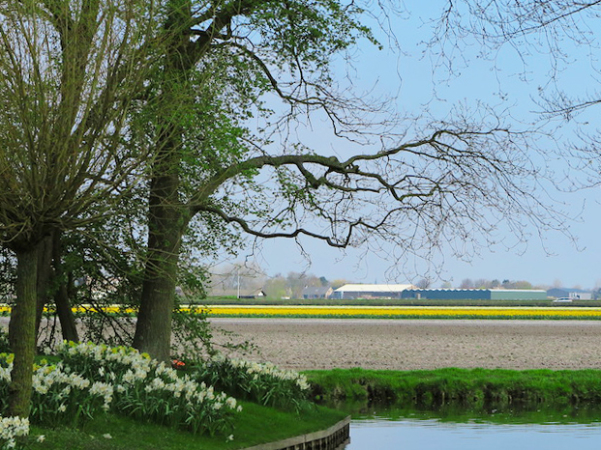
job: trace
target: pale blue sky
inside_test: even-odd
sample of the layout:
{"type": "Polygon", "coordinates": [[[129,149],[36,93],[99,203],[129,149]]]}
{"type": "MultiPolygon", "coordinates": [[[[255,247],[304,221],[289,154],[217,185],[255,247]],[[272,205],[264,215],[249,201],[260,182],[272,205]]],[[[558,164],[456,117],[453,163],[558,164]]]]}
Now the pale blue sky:
{"type": "MultiPolygon", "coordinates": [[[[453,104],[460,101],[473,106],[478,101],[509,109],[517,120],[528,122],[536,119],[538,88],[545,85],[550,66],[548,54],[527,56],[525,66],[513,49],[507,47],[496,53],[492,62],[475,57],[480,49],[477,44],[460,54],[468,63],[457,62],[457,73],[444,83],[445,73],[440,69],[433,71],[433,57],[421,57],[424,48],[418,44],[431,38],[431,28],[423,23],[430,17],[437,17],[444,2],[438,0],[419,3],[407,16],[393,18],[392,27],[404,54],[387,47],[380,52],[367,45],[361,45],[355,61],[357,78],[355,86],[359,91],[376,84],[376,93],[399,93],[397,105],[399,111],[415,115],[427,108],[433,116],[445,116],[453,104]],[[433,100],[434,89],[441,100],[433,100]],[[500,91],[506,95],[502,98],[498,95],[500,91]]],[[[440,286],[443,280],[449,280],[456,286],[465,278],[527,280],[535,284],[551,285],[557,283],[570,287],[591,288],[601,284],[601,271],[598,267],[598,257],[601,253],[601,240],[598,235],[601,212],[601,189],[595,188],[568,195],[553,194],[554,198],[565,203],[567,212],[578,220],[570,224],[571,233],[578,239],[578,246],[559,233],[544,236],[545,250],[534,229],[530,240],[509,251],[503,248],[482,248],[471,262],[458,261],[443,250],[437,264],[440,269],[440,276],[430,273],[435,279],[434,286],[440,286]]],[[[293,242],[278,240],[266,242],[256,261],[271,275],[303,270],[330,279],[344,278],[350,281],[370,283],[418,281],[425,273],[425,266],[419,262],[405,260],[395,261],[353,249],[342,252],[329,248],[323,243],[303,241],[311,260],[311,265],[303,258],[293,242]]],[[[583,94],[596,90],[587,49],[566,45],[566,50],[575,60],[560,74],[559,85],[571,94],[583,94]]],[[[308,143],[328,142],[327,131],[321,129],[319,118],[314,119],[315,136],[307,136],[308,143]]],[[[556,132],[557,139],[577,139],[571,124],[556,132]]],[[[554,169],[562,173],[564,163],[551,162],[554,169]]],[[[591,122],[589,132],[595,132],[596,122],[591,122]]],[[[335,142],[331,142],[329,151],[337,151],[335,142]]],[[[586,112],[594,120],[595,111],[586,112]]]]}

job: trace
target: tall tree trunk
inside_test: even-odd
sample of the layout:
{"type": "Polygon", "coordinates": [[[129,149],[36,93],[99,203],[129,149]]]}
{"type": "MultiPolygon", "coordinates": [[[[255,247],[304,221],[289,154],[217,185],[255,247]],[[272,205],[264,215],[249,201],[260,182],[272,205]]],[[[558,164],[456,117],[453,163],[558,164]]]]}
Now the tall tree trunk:
{"type": "Polygon", "coordinates": [[[17,279],[16,283],[17,301],[17,308],[11,315],[11,322],[15,335],[13,346],[14,358],[9,389],[9,414],[13,416],[28,417],[29,413],[32,389],[33,364],[35,355],[37,284],[38,246],[16,250],[17,262],[17,279]]]}
{"type": "Polygon", "coordinates": [[[174,300],[182,232],[182,221],[180,207],[177,201],[179,184],[178,176],[175,172],[170,175],[157,177],[152,180],[149,211],[148,258],[146,264],[140,310],[138,314],[133,346],[142,352],[146,352],[154,358],[165,361],[169,360],[170,354],[172,312],[174,307],[174,300]]]}
{"type": "Polygon", "coordinates": [[[79,338],[74,315],[71,306],[67,285],[67,281],[65,280],[62,262],[62,233],[56,230],[53,236],[53,247],[52,247],[54,271],[56,279],[59,280],[59,286],[54,296],[54,301],[57,309],[57,313],[61,325],[62,335],[63,339],[68,341],[79,342],[79,338]]]}
{"type": "Polygon", "coordinates": [[[169,5],[169,14],[165,24],[167,39],[165,43],[165,63],[160,96],[158,100],[162,114],[158,118],[157,125],[158,133],[155,158],[153,163],[149,199],[148,232],[148,254],[145,270],[140,309],[137,319],[133,345],[137,349],[148,353],[154,358],[166,361],[170,356],[172,322],[181,240],[186,225],[179,197],[180,181],[179,173],[182,155],[182,141],[183,129],[178,121],[189,102],[194,102],[194,93],[190,91],[187,81],[189,71],[194,67],[194,63],[188,56],[188,46],[191,41],[185,25],[190,22],[192,7],[191,0],[172,0],[169,5]]]}
{"type": "Polygon", "coordinates": [[[55,295],[54,299],[61,328],[63,340],[79,342],[79,337],[75,319],[69,299],[67,287],[65,283],[61,283],[55,295]]]}
{"type": "Polygon", "coordinates": [[[50,234],[42,240],[38,249],[37,297],[36,320],[36,342],[40,332],[40,326],[44,308],[48,302],[51,282],[53,276],[52,263],[52,256],[53,238],[50,234]]]}
{"type": "MultiPolygon", "coordinates": [[[[35,323],[36,339],[38,334],[44,306],[46,305],[48,297],[48,292],[50,285],[50,280],[52,275],[51,260],[52,256],[51,251],[51,237],[49,236],[41,241],[36,250],[38,255],[37,270],[36,293],[37,291],[36,311],[35,315],[36,319],[35,323]]],[[[18,325],[12,319],[9,324],[9,341],[11,346],[14,350],[15,341],[19,339],[18,332],[15,327],[18,325]]],[[[19,314],[16,312],[20,307],[20,303],[16,303],[13,309],[13,315],[19,314]]]]}

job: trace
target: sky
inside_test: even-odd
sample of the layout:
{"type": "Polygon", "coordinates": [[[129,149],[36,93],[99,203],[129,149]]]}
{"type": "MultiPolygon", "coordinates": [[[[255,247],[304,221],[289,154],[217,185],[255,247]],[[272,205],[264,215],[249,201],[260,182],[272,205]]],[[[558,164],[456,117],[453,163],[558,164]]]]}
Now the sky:
{"type": "MultiPolygon", "coordinates": [[[[366,253],[365,249],[335,250],[320,242],[303,240],[303,247],[309,258],[303,255],[295,242],[280,239],[264,242],[259,252],[239,254],[256,262],[271,276],[303,271],[332,280],[339,279],[363,283],[414,283],[424,277],[431,278],[433,287],[440,287],[445,280],[457,288],[463,279],[526,280],[535,285],[592,288],[601,286],[601,270],[598,263],[601,247],[598,231],[601,220],[601,189],[597,187],[571,193],[551,192],[551,196],[571,219],[569,225],[573,239],[561,233],[549,233],[539,238],[535,229],[530,229],[532,237],[512,248],[479,248],[477,254],[467,261],[454,258],[448,249],[443,248],[431,269],[422,260],[394,260],[381,253],[366,253]]],[[[479,57],[481,47],[475,42],[460,53],[461,59],[455,61],[457,69],[451,76],[436,64],[442,61],[427,53],[421,43],[430,39],[432,31],[427,19],[438,17],[445,1],[429,0],[405,12],[398,16],[391,16],[391,27],[402,50],[391,48],[383,34],[378,35],[385,47],[381,52],[365,42],[358,47],[354,63],[354,87],[359,91],[373,88],[375,94],[398,94],[396,105],[398,112],[414,115],[427,108],[431,115],[444,117],[452,106],[460,102],[473,106],[480,101],[508,111],[519,126],[538,120],[540,108],[537,104],[539,88],[552,89],[548,82],[552,59],[548,54],[531,52],[522,59],[511,46],[506,46],[486,58],[479,57]]],[[[566,40],[564,48],[572,60],[558,76],[558,87],[573,95],[582,95],[595,90],[594,61],[586,50],[566,40]]],[[[325,152],[337,152],[336,146],[341,144],[332,140],[327,128],[317,116],[312,122],[312,133],[306,137],[308,144],[323,146],[325,152]]],[[[565,124],[553,120],[547,127],[562,125],[555,132],[556,142],[548,142],[549,147],[560,145],[565,140],[577,141],[583,131],[576,128],[573,122],[565,124]]],[[[546,161],[561,179],[566,163],[549,156],[546,161]]],[[[593,108],[578,119],[591,122],[583,130],[590,133],[596,131],[593,108]]],[[[347,68],[339,64],[341,77],[347,68]]],[[[576,172],[571,177],[585,177],[576,172]]]]}

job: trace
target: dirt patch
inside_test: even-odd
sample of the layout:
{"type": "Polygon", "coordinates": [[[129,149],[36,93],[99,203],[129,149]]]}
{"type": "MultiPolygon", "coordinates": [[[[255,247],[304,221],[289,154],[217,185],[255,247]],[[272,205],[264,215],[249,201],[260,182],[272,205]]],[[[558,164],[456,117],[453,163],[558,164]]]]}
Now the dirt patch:
{"type": "Polygon", "coordinates": [[[270,361],[281,367],[299,370],[361,367],[369,369],[414,370],[446,367],[528,369],[542,368],[565,369],[601,368],[601,321],[439,320],[295,319],[241,319],[213,318],[215,326],[238,334],[241,339],[252,339],[262,353],[246,358],[270,361]]]}

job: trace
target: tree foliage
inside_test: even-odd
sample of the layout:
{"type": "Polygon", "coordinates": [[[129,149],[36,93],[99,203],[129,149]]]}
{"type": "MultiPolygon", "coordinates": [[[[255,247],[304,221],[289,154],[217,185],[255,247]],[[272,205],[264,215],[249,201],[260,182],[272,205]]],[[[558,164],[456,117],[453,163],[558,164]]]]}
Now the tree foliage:
{"type": "Polygon", "coordinates": [[[137,175],[142,163],[146,161],[144,148],[124,145],[131,128],[126,120],[128,112],[148,76],[148,68],[154,64],[154,55],[149,46],[153,39],[146,31],[156,31],[151,1],[102,1],[96,0],[82,2],[22,0],[0,4],[0,142],[0,242],[14,252],[17,260],[16,303],[11,319],[11,325],[17,334],[11,389],[11,414],[26,416],[31,388],[31,375],[35,338],[35,325],[40,243],[54,232],[81,228],[93,222],[110,208],[108,199],[119,194],[126,180],[137,175]]]}
{"type": "MultiPolygon", "coordinates": [[[[507,48],[522,61],[522,70],[517,75],[526,83],[537,88],[531,93],[538,116],[538,126],[546,126],[555,119],[560,119],[564,129],[573,130],[572,137],[559,143],[559,157],[570,160],[566,166],[572,166],[576,169],[571,180],[574,187],[579,188],[598,185],[600,142],[598,128],[592,125],[595,109],[601,102],[598,56],[601,49],[601,37],[598,32],[601,21],[601,7],[597,1],[551,0],[528,0],[524,1],[498,0],[489,1],[472,0],[464,2],[448,2],[444,12],[438,22],[437,30],[431,42],[431,48],[442,57],[448,68],[456,64],[451,56],[461,52],[475,40],[479,47],[479,56],[493,61],[507,48]],[[535,80],[536,71],[539,77],[535,80]]],[[[550,133],[552,139],[566,131],[554,128],[550,133]]]]}
{"type": "MultiPolygon", "coordinates": [[[[558,225],[538,191],[539,170],[528,156],[529,134],[513,132],[498,115],[484,107],[472,112],[458,106],[446,120],[423,117],[399,118],[391,105],[360,96],[340,83],[334,68],[360,40],[379,45],[364,21],[380,3],[331,0],[229,0],[43,1],[0,2],[0,94],[5,107],[0,114],[0,240],[17,255],[17,308],[29,322],[35,309],[38,244],[55,229],[64,234],[66,244],[89,251],[79,267],[94,272],[92,261],[100,264],[96,279],[125,272],[139,277],[128,295],[139,295],[139,309],[133,345],[164,361],[170,357],[172,316],[183,253],[196,246],[201,257],[213,255],[224,247],[233,253],[244,239],[315,239],[336,248],[365,245],[389,252],[397,260],[414,253],[426,258],[448,244],[460,255],[497,239],[494,233],[503,222],[520,238],[529,222],[541,229],[558,225]],[[341,147],[333,151],[310,145],[297,130],[314,113],[326,118],[341,147]],[[142,253],[120,257],[119,252],[142,247],[142,253]]],[[[30,365],[30,355],[15,367],[30,365]]],[[[25,341],[33,345],[31,332],[25,341]]]]}
{"type": "Polygon", "coordinates": [[[370,30],[362,24],[365,8],[376,6],[325,0],[314,2],[303,0],[276,3],[256,0],[210,3],[180,0],[167,2],[166,27],[169,37],[161,69],[150,85],[156,109],[143,112],[151,125],[143,137],[155,147],[155,162],[151,174],[148,256],[135,342],[136,347],[167,359],[170,316],[177,273],[178,256],[183,236],[192,220],[258,239],[289,238],[301,243],[304,238],[314,238],[336,248],[384,243],[393,257],[401,259],[416,253],[426,258],[448,244],[459,254],[470,253],[478,244],[495,242],[494,230],[504,221],[522,239],[527,222],[541,228],[556,226],[538,190],[539,169],[529,160],[527,133],[513,133],[498,115],[482,106],[477,112],[456,108],[448,120],[432,120],[426,117],[403,121],[391,114],[389,122],[378,123],[368,120],[382,105],[363,101],[340,89],[332,69],[335,56],[344,54],[360,39],[377,44],[370,30]],[[344,148],[333,154],[310,146],[291,131],[305,115],[319,112],[329,119],[333,134],[347,138],[344,148]],[[250,118],[261,124],[251,128],[250,118]],[[363,147],[353,147],[353,141],[362,142],[363,147]]]}

